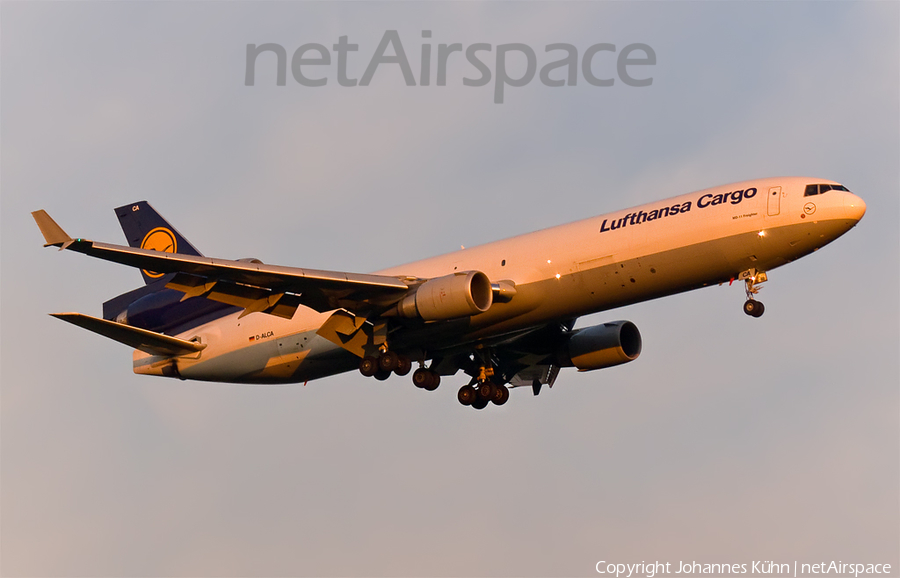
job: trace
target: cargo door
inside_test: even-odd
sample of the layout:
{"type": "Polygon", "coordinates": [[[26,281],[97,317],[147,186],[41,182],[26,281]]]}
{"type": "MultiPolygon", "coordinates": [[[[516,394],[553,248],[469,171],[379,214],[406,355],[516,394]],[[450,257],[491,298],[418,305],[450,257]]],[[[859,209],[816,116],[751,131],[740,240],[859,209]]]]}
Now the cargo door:
{"type": "Polygon", "coordinates": [[[780,214],[780,202],[782,195],[782,187],[771,187],[768,192],[767,209],[767,214],[770,216],[774,216],[780,214]]]}

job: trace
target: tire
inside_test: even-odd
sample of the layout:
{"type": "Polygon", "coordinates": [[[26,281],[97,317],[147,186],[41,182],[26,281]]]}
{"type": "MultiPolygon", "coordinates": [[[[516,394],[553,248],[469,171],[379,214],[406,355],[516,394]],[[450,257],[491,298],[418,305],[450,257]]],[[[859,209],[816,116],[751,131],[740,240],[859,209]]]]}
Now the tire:
{"type": "Polygon", "coordinates": [[[460,388],[458,395],[458,400],[462,405],[467,406],[472,405],[473,402],[478,398],[476,390],[470,385],[465,385],[460,388]]]}
{"type": "Polygon", "coordinates": [[[763,315],[765,311],[765,307],[763,303],[757,301],[756,304],[756,310],[752,315],[757,318],[762,316],[763,315]]]}
{"type": "Polygon", "coordinates": [[[387,351],[380,356],[378,360],[379,370],[390,372],[397,368],[399,364],[399,356],[394,351],[387,351]]]}
{"type": "Polygon", "coordinates": [[[490,400],[496,405],[501,406],[507,402],[509,398],[509,390],[506,386],[502,385],[495,385],[494,388],[495,390],[490,400]]]}
{"type": "Polygon", "coordinates": [[[426,389],[432,380],[432,372],[424,368],[418,368],[413,374],[412,381],[416,387],[426,389]]]}
{"type": "Polygon", "coordinates": [[[368,377],[373,377],[378,370],[378,361],[375,357],[367,356],[360,361],[359,370],[362,375],[368,377]]]}
{"type": "Polygon", "coordinates": [[[750,316],[759,316],[756,314],[758,302],[749,298],[743,305],[743,309],[744,313],[750,316]]]}
{"type": "Polygon", "coordinates": [[[488,381],[486,381],[479,385],[478,391],[479,397],[484,399],[489,402],[492,397],[495,386],[488,381]]]}
{"type": "Polygon", "coordinates": [[[480,396],[476,396],[475,402],[474,400],[471,405],[474,409],[481,410],[485,408],[489,404],[489,400],[485,398],[480,396]]]}
{"type": "Polygon", "coordinates": [[[380,381],[384,381],[388,379],[392,374],[393,373],[389,371],[385,371],[379,370],[374,374],[375,379],[380,381]]]}
{"type": "Polygon", "coordinates": [[[398,362],[397,366],[393,372],[399,376],[403,376],[407,375],[411,371],[412,363],[409,357],[400,355],[402,356],[398,356],[398,362]]]}
{"type": "Polygon", "coordinates": [[[430,383],[425,386],[424,385],[424,389],[428,391],[433,391],[437,389],[440,384],[441,380],[440,375],[432,371],[429,371],[430,375],[431,375],[431,379],[430,383]]]}

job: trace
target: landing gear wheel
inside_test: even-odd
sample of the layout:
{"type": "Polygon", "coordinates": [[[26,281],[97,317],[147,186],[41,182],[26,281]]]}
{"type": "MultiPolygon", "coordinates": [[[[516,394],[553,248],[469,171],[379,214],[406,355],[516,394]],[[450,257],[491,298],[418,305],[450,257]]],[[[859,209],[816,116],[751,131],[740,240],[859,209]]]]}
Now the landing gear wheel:
{"type": "Polygon", "coordinates": [[[397,353],[392,351],[386,351],[379,357],[378,361],[379,369],[383,371],[391,372],[397,368],[399,364],[399,357],[397,353]]]}
{"type": "Polygon", "coordinates": [[[748,315],[755,317],[760,317],[764,312],[765,308],[763,303],[752,299],[748,299],[743,306],[743,311],[748,315]]]}
{"type": "Polygon", "coordinates": [[[432,372],[427,369],[423,368],[418,368],[413,374],[412,380],[415,386],[419,388],[425,388],[429,385],[432,380],[432,372]]]}
{"type": "Polygon", "coordinates": [[[368,377],[373,377],[378,370],[378,361],[375,357],[367,356],[360,361],[359,366],[359,370],[362,375],[368,377]]]}
{"type": "Polygon", "coordinates": [[[461,404],[466,406],[471,405],[478,397],[476,390],[470,385],[466,385],[461,387],[458,393],[458,400],[461,404]]]}
{"type": "Polygon", "coordinates": [[[374,375],[375,379],[381,381],[387,380],[391,375],[392,373],[393,372],[389,371],[378,370],[374,375]]]}
{"type": "Polygon", "coordinates": [[[422,387],[427,391],[434,391],[440,384],[441,380],[440,375],[432,371],[429,371],[431,378],[431,382],[422,387]]]}
{"type": "Polygon", "coordinates": [[[412,363],[409,357],[401,355],[402,356],[398,356],[398,362],[397,366],[393,371],[399,376],[403,376],[407,375],[411,371],[412,363]]]}
{"type": "Polygon", "coordinates": [[[494,391],[491,400],[494,404],[500,406],[504,404],[508,401],[509,397],[509,390],[506,386],[502,385],[494,385],[494,391]]]}
{"type": "Polygon", "coordinates": [[[487,381],[480,384],[478,391],[479,397],[484,399],[486,401],[490,401],[491,397],[492,398],[495,386],[487,381]]]}
{"type": "Polygon", "coordinates": [[[489,401],[488,399],[480,396],[476,396],[475,400],[471,404],[472,407],[478,410],[482,410],[488,405],[489,401]]]}

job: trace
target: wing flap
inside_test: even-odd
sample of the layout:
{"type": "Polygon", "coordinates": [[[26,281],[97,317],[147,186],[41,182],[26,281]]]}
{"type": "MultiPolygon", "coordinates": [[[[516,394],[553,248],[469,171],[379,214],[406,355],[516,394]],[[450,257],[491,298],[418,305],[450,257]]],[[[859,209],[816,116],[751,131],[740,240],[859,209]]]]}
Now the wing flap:
{"type": "Polygon", "coordinates": [[[178,290],[185,294],[182,300],[193,297],[201,297],[239,307],[245,308],[240,317],[255,312],[262,312],[288,319],[292,318],[297,309],[301,304],[300,296],[295,294],[274,291],[258,287],[227,282],[209,281],[204,277],[180,273],[166,284],[166,288],[178,290]]]}
{"type": "Polygon", "coordinates": [[[146,330],[78,313],[57,313],[52,316],[150,354],[154,355],[175,356],[199,352],[207,346],[205,344],[189,341],[146,330]]]}

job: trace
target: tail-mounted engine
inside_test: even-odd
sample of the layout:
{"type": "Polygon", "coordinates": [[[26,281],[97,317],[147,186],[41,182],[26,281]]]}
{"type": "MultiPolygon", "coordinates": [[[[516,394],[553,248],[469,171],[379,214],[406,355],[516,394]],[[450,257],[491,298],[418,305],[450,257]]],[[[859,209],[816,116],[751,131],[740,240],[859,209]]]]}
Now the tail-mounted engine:
{"type": "Polygon", "coordinates": [[[468,271],[431,279],[418,286],[415,291],[402,299],[397,306],[397,312],[401,317],[418,318],[429,321],[454,319],[478,314],[487,311],[493,303],[493,291],[490,279],[481,271],[468,271]]]}
{"type": "Polygon", "coordinates": [[[560,356],[559,362],[562,367],[577,367],[580,372],[610,367],[632,361],[640,355],[642,347],[641,335],[635,324],[629,321],[615,321],[585,328],[572,332],[560,356]]]}

